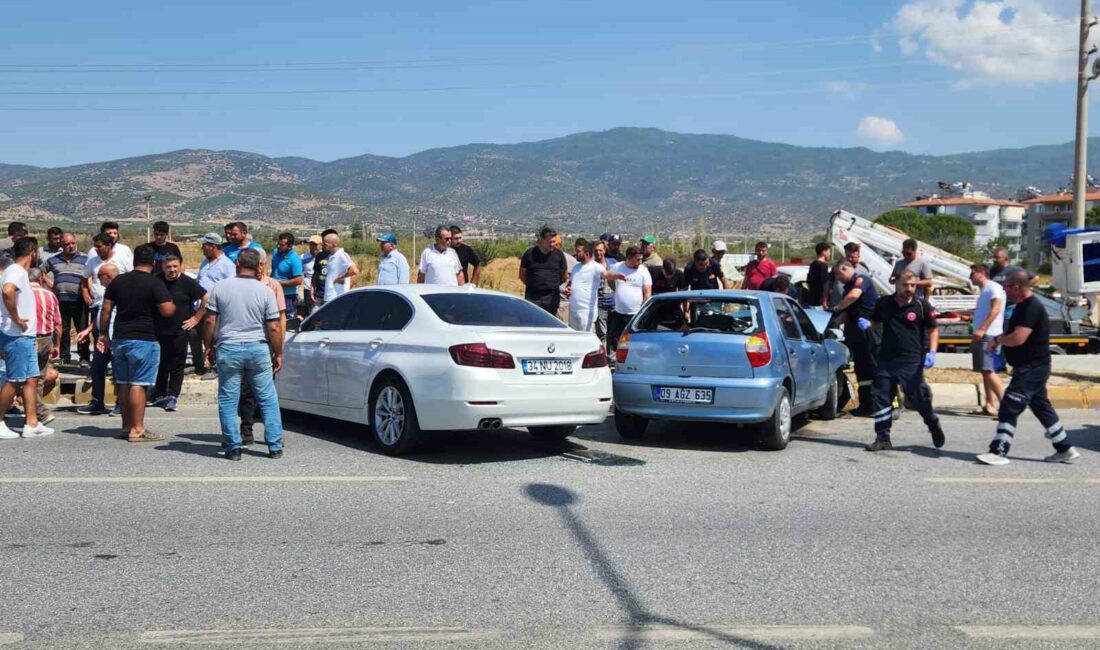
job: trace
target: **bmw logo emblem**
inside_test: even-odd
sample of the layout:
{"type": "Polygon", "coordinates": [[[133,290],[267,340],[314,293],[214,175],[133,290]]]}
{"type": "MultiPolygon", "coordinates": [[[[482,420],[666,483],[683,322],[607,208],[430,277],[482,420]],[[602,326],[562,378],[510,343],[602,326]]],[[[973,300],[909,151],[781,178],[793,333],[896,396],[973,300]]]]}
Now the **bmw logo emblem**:
{"type": "Polygon", "coordinates": [[[556,345],[552,343],[551,343],[547,348],[548,353],[553,354],[556,350],[556,345]]]}

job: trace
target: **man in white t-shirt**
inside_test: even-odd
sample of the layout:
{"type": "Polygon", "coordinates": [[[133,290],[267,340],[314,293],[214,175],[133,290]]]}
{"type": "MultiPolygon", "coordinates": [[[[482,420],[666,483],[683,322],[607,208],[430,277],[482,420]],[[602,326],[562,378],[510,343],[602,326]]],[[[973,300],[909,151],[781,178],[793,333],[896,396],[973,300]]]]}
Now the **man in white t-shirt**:
{"type": "Polygon", "coordinates": [[[435,241],[434,245],[427,248],[421,253],[416,283],[446,286],[459,286],[465,283],[464,274],[460,260],[454,249],[450,247],[450,243],[452,235],[449,227],[440,225],[434,231],[435,241]]]}
{"type": "Polygon", "coordinates": [[[132,257],[128,259],[120,256],[117,248],[108,234],[101,233],[93,237],[93,245],[92,254],[88,256],[83,274],[82,293],[86,302],[91,310],[93,323],[98,319],[98,310],[102,303],[105,291],[105,287],[100,280],[97,272],[101,265],[108,263],[114,264],[118,269],[119,274],[128,272],[133,270],[132,257]]]}
{"type": "MultiPolygon", "coordinates": [[[[114,253],[114,261],[120,268],[120,272],[127,272],[133,269],[133,252],[128,246],[120,242],[119,224],[115,222],[102,222],[100,229],[100,234],[103,234],[111,238],[112,246],[114,253]]],[[[93,237],[93,248],[88,251],[87,256],[90,259],[96,256],[96,250],[93,237]]]]}
{"type": "Polygon", "coordinates": [[[573,330],[594,332],[599,316],[599,292],[605,277],[618,276],[613,272],[606,271],[603,265],[594,260],[594,244],[582,238],[577,240],[575,244],[576,263],[571,267],[569,280],[565,286],[564,293],[568,299],[568,324],[573,330]]]}
{"type": "MultiPolygon", "coordinates": [[[[0,348],[4,353],[5,369],[4,380],[0,388],[0,414],[6,413],[14,401],[17,390],[21,389],[26,417],[22,437],[27,438],[52,434],[54,430],[39,422],[37,415],[37,393],[40,371],[36,347],[37,317],[36,303],[27,270],[38,265],[38,241],[33,237],[23,237],[11,247],[12,260],[0,276],[0,348]]],[[[20,435],[10,430],[0,416],[0,439],[17,439],[20,435]]]]}
{"type": "Polygon", "coordinates": [[[648,270],[643,264],[643,253],[637,246],[631,246],[626,250],[623,261],[613,266],[610,271],[615,275],[609,279],[615,294],[614,309],[609,313],[608,334],[609,342],[613,350],[617,348],[618,341],[630,319],[652,295],[652,278],[648,270]]]}
{"type": "Polygon", "coordinates": [[[1000,402],[1004,393],[1004,386],[999,376],[994,362],[993,355],[987,348],[994,338],[1002,334],[1004,330],[1004,314],[1006,303],[1006,294],[1002,285],[992,280],[988,266],[984,264],[973,264],[971,268],[970,281],[981,289],[973,317],[973,338],[971,344],[973,370],[981,372],[985,395],[984,413],[992,417],[997,417],[1000,402]]]}
{"type": "Polygon", "coordinates": [[[329,302],[350,290],[352,285],[352,280],[359,272],[358,267],[348,254],[340,246],[340,238],[336,233],[324,236],[323,243],[325,250],[329,252],[327,271],[325,280],[324,303],[329,302]]]}

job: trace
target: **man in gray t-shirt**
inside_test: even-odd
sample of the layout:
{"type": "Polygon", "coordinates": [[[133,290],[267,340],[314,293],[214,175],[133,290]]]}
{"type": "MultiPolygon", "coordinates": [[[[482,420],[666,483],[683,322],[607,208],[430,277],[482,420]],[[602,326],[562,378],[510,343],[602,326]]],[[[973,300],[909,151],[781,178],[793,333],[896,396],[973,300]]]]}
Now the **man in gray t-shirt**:
{"type": "Polygon", "coordinates": [[[260,256],[256,249],[243,249],[238,256],[236,277],[219,281],[209,293],[204,331],[208,363],[216,365],[218,381],[218,410],[227,460],[240,461],[242,441],[238,411],[243,380],[251,386],[263,417],[265,440],[269,448],[269,456],[274,459],[282,457],[282,425],[274,379],[282,364],[283,336],[275,295],[269,287],[258,279],[260,256]]]}
{"type": "Polygon", "coordinates": [[[889,282],[894,283],[901,274],[906,271],[913,273],[917,280],[917,297],[927,299],[931,292],[933,274],[930,262],[922,257],[918,249],[918,242],[911,238],[904,241],[902,249],[903,257],[895,263],[889,282]]]}

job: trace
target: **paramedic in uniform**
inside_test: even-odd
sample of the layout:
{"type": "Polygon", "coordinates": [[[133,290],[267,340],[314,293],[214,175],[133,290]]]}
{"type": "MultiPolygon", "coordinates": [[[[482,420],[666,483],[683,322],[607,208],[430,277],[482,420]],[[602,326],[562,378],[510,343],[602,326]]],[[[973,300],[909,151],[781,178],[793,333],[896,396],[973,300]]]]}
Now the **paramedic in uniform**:
{"type": "Polygon", "coordinates": [[[881,334],[878,328],[860,329],[859,318],[869,318],[878,300],[877,292],[869,276],[857,272],[854,266],[848,260],[839,264],[836,269],[836,277],[844,285],[844,294],[842,299],[832,310],[843,323],[844,341],[850,352],[857,378],[859,406],[852,414],[858,416],[868,417],[874,412],[872,408],[872,387],[881,334]]]}
{"type": "Polygon", "coordinates": [[[935,447],[940,449],[945,443],[945,436],[939,421],[933,410],[931,391],[923,381],[923,371],[934,366],[938,344],[938,332],[935,312],[931,305],[922,298],[917,297],[917,279],[914,273],[903,270],[895,280],[895,295],[879,298],[870,318],[859,318],[859,329],[881,328],[881,347],[874,376],[873,393],[873,408],[875,441],[866,448],[871,452],[892,449],[890,436],[893,412],[892,402],[900,385],[928,427],[935,447]]]}

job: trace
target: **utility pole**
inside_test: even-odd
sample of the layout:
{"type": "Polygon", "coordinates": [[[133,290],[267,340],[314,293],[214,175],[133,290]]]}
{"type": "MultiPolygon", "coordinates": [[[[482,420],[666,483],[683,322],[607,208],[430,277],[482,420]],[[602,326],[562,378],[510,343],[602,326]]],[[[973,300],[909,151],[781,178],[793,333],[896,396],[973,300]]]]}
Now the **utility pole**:
{"type": "Polygon", "coordinates": [[[1074,211],[1072,227],[1083,228],[1085,223],[1087,180],[1088,96],[1088,83],[1097,76],[1089,73],[1089,58],[1096,50],[1090,47],[1088,41],[1090,29],[1096,22],[1091,15],[1091,0],[1082,0],[1080,24],[1076,118],[1076,131],[1074,175],[1074,211]]]}

